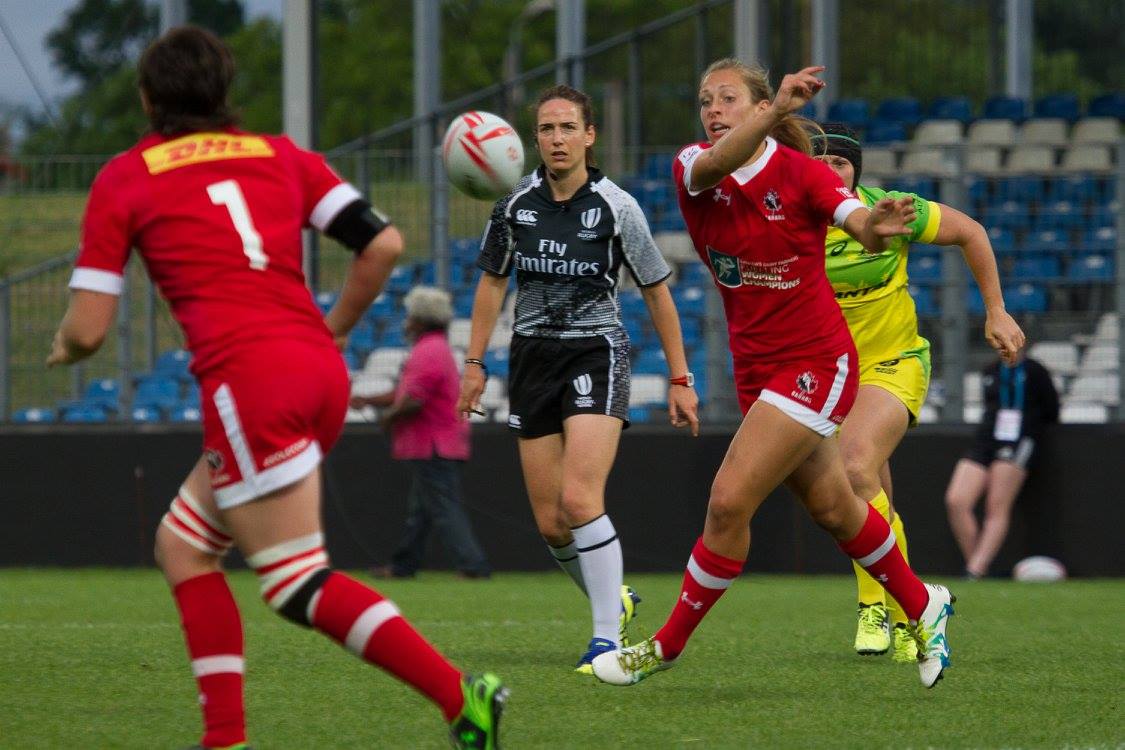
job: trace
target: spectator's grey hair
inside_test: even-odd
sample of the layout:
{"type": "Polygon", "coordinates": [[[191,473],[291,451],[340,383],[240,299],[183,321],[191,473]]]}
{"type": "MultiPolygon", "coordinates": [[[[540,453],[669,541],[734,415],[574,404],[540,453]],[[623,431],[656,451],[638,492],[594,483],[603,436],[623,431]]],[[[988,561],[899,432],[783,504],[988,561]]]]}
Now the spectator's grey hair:
{"type": "Polygon", "coordinates": [[[427,328],[447,328],[453,317],[453,312],[450,294],[441,289],[427,286],[416,286],[408,292],[403,301],[407,317],[416,321],[427,328]]]}

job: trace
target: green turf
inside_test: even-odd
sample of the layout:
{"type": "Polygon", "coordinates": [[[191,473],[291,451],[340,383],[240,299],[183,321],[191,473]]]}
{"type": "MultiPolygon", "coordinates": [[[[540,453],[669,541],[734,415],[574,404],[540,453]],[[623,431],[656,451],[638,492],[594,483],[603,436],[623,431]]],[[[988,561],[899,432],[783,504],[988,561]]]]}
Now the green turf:
{"type": "MultiPolygon", "coordinates": [[[[954,666],[933,691],[920,687],[915,667],[851,653],[854,619],[851,581],[843,578],[750,576],[739,581],[708,618],[676,668],[630,689],[605,686],[570,672],[588,637],[588,610],[573,586],[562,574],[505,574],[488,581],[462,581],[437,573],[385,584],[385,590],[431,640],[467,669],[497,671],[513,690],[503,736],[507,748],[701,748],[1120,747],[1125,740],[1121,701],[1125,674],[1119,618],[1125,610],[1125,581],[1084,581],[1053,585],[952,582],[959,599],[950,631],[954,666]]],[[[199,723],[193,686],[171,602],[156,571],[31,571],[7,569],[0,576],[0,748],[170,748],[196,742],[199,723]]],[[[248,715],[252,739],[258,748],[445,748],[441,717],[424,699],[316,635],[282,621],[258,601],[254,577],[239,572],[232,583],[245,612],[248,650],[248,715]]],[[[629,577],[644,597],[638,622],[647,630],[658,626],[677,592],[679,575],[629,577]]]]}

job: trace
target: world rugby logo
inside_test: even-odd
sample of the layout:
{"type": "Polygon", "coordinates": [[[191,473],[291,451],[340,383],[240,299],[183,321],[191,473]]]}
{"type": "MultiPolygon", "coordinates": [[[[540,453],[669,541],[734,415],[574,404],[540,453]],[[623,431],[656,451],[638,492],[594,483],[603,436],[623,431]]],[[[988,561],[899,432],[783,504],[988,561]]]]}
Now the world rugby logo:
{"type": "Polygon", "coordinates": [[[572,383],[577,393],[581,396],[588,396],[592,391],[592,379],[589,374],[584,374],[572,380],[572,383]]]}
{"type": "Polygon", "coordinates": [[[811,371],[807,371],[797,376],[796,383],[798,388],[806,394],[811,394],[815,392],[818,386],[818,380],[811,371]]]}
{"type": "Polygon", "coordinates": [[[581,222],[583,227],[587,229],[594,229],[601,220],[601,207],[597,207],[581,212],[581,222]]]}

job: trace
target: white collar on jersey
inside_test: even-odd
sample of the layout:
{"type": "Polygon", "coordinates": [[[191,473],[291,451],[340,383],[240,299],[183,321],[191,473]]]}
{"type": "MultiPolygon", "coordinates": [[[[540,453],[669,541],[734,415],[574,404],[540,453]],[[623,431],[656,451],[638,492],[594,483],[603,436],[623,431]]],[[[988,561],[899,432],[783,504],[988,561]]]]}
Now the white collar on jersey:
{"type": "Polygon", "coordinates": [[[759,173],[763,170],[777,150],[778,144],[776,140],[771,137],[767,136],[765,140],[765,151],[759,158],[754,161],[735,170],[732,175],[739,185],[745,185],[759,173]]]}

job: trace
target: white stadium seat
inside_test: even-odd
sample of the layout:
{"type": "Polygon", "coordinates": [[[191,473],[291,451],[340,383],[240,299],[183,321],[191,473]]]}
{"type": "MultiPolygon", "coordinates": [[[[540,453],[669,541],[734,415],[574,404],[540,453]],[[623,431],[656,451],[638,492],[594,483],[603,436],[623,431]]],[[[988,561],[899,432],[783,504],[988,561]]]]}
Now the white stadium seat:
{"type": "Polygon", "coordinates": [[[936,407],[929,404],[923,404],[919,412],[918,419],[919,423],[936,423],[940,421],[940,415],[936,407]]]}
{"type": "Polygon", "coordinates": [[[457,318],[451,321],[448,332],[448,340],[451,347],[460,348],[468,348],[471,329],[471,320],[467,318],[457,318]]]}
{"type": "Polygon", "coordinates": [[[1064,153],[1060,170],[1067,172],[1102,172],[1110,170],[1113,166],[1109,146],[1103,145],[1084,144],[1072,147],[1064,153]]]}
{"type": "Polygon", "coordinates": [[[1026,121],[1020,129],[1019,142],[1023,145],[1043,145],[1057,147],[1062,147],[1068,145],[1067,130],[1067,122],[1060,118],[1037,118],[1026,121]]]}
{"type": "Polygon", "coordinates": [[[490,376],[486,382],[485,388],[480,400],[481,405],[487,409],[493,409],[507,405],[508,401],[506,393],[506,387],[503,379],[495,376],[490,376]]]}
{"type": "Polygon", "coordinates": [[[1113,343],[1097,343],[1089,347],[1083,354],[1080,369],[1083,374],[1091,374],[1117,371],[1119,361],[1119,352],[1118,345],[1113,343]]]}
{"type": "Polygon", "coordinates": [[[1118,319],[1116,313],[1106,313],[1101,316],[1095,329],[1094,338],[1096,341],[1107,342],[1116,342],[1119,338],[1118,319]]]}
{"type": "Polygon", "coordinates": [[[895,152],[891,149],[876,147],[863,148],[863,174],[865,178],[869,175],[890,176],[897,173],[895,152]]]}
{"type": "Polygon", "coordinates": [[[995,174],[1001,171],[1002,154],[1000,148],[991,146],[969,147],[966,159],[966,171],[977,174],[995,174]]]}
{"type": "MultiPolygon", "coordinates": [[[[962,127],[960,122],[956,120],[929,120],[921,123],[917,126],[912,143],[916,146],[947,146],[960,144],[963,140],[962,127]]],[[[865,167],[866,165],[866,151],[864,155],[865,167]]]]}
{"type": "Polygon", "coordinates": [[[1029,356],[1039,361],[1047,367],[1051,372],[1066,375],[1074,375],[1078,369],[1078,347],[1072,342],[1058,342],[1044,341],[1032,345],[1028,352],[1029,356]]]}
{"type": "Polygon", "coordinates": [[[1039,145],[1019,146],[1013,149],[1008,158],[1005,171],[1010,174],[1037,173],[1052,172],[1055,167],[1055,157],[1053,148],[1039,145]]]}
{"type": "Polygon", "coordinates": [[[1017,133],[1015,124],[1010,120],[979,120],[970,125],[967,134],[967,140],[970,145],[983,146],[995,146],[1004,148],[1012,146],[1017,140],[1017,133]]]}
{"type": "Polygon", "coordinates": [[[363,370],[365,374],[394,379],[398,377],[402,364],[408,356],[409,350],[405,348],[393,347],[376,348],[368,357],[363,370]]]}
{"type": "Polygon", "coordinates": [[[963,376],[963,399],[965,404],[977,404],[981,403],[983,399],[982,386],[982,374],[979,372],[966,372],[963,376]]]}
{"type": "Polygon", "coordinates": [[[662,404],[666,402],[668,385],[665,376],[656,375],[636,374],[631,377],[630,392],[630,406],[644,406],[654,404],[662,404]]]}
{"type": "Polygon", "coordinates": [[[963,418],[966,423],[973,424],[979,424],[982,420],[984,409],[983,404],[973,404],[965,403],[963,407],[963,418]]]}
{"type": "Polygon", "coordinates": [[[951,166],[947,161],[943,150],[926,148],[907,152],[904,156],[900,171],[906,174],[917,174],[943,176],[953,173],[951,166]]]}
{"type": "Polygon", "coordinates": [[[1071,134],[1071,141],[1073,145],[1090,144],[1116,144],[1120,136],[1120,126],[1116,118],[1108,117],[1089,117],[1078,120],[1071,134]]]}
{"type": "Polygon", "coordinates": [[[1081,374],[1072,380],[1066,401],[1071,402],[1097,403],[1115,406],[1119,403],[1119,379],[1117,373],[1107,374],[1081,374]]]}
{"type": "Polygon", "coordinates": [[[1104,423],[1108,421],[1109,416],[1107,407],[1103,404],[1080,402],[1069,402],[1063,404],[1060,410],[1060,422],[1065,424],[1076,423],[1104,423]]]}

